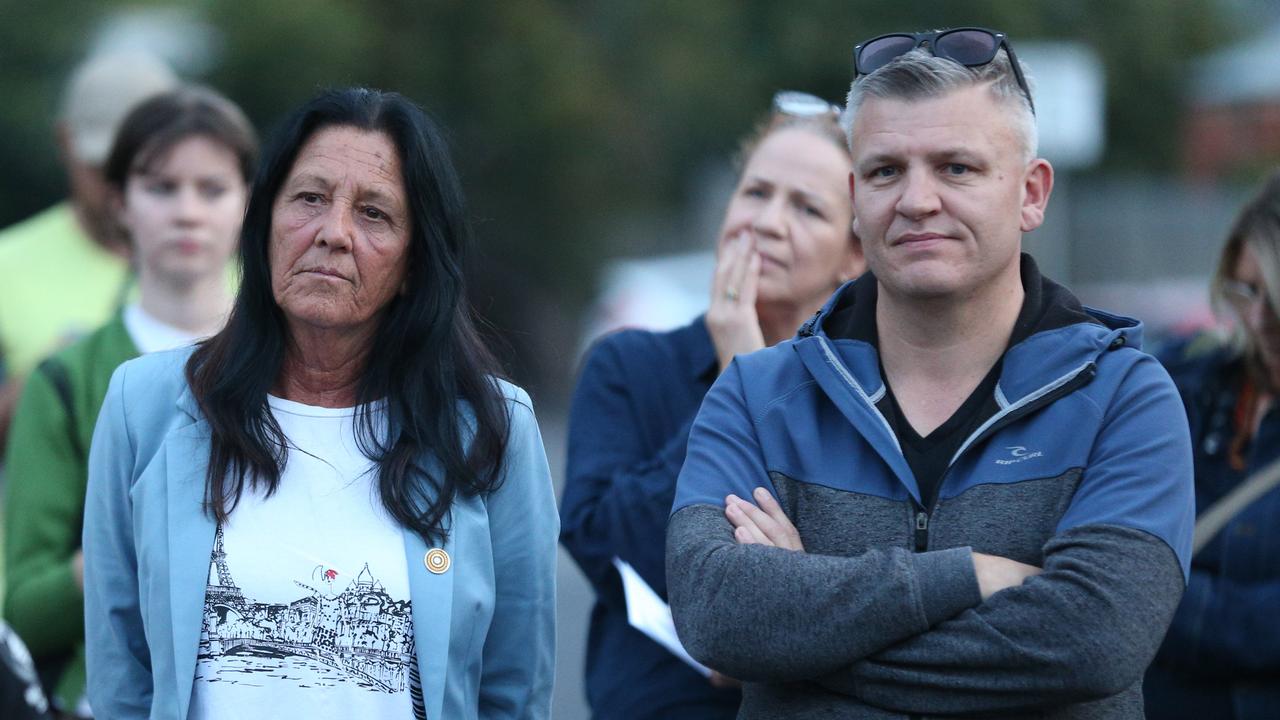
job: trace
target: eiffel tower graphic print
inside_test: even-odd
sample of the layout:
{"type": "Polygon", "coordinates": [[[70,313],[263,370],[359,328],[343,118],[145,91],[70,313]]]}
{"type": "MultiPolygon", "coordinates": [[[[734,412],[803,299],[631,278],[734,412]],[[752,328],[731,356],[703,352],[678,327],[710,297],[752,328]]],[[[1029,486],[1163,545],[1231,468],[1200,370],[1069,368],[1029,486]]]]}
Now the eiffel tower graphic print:
{"type": "Polygon", "coordinates": [[[288,603],[255,602],[235,581],[224,545],[223,527],[217,527],[205,597],[196,679],[211,682],[262,684],[268,677],[275,682],[285,681],[301,687],[329,687],[351,684],[372,692],[398,693],[406,689],[415,657],[410,601],[393,599],[370,570],[367,562],[355,577],[346,577],[337,570],[317,565],[306,580],[292,579],[299,597],[288,603]]]}

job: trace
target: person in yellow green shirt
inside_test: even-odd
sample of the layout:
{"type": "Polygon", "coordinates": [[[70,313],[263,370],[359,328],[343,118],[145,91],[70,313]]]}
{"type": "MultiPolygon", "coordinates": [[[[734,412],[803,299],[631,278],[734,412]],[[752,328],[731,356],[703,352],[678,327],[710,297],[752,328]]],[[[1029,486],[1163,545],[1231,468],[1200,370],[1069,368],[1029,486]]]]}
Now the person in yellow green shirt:
{"type": "Polygon", "coordinates": [[[70,195],[69,199],[0,232],[0,449],[3,443],[22,381],[41,359],[58,348],[101,325],[121,305],[126,295],[129,276],[128,250],[111,211],[108,187],[102,169],[122,119],[141,101],[174,87],[178,80],[163,62],[142,52],[99,54],[86,60],[70,77],[56,125],[56,135],[62,163],[67,173],[70,195]]]}

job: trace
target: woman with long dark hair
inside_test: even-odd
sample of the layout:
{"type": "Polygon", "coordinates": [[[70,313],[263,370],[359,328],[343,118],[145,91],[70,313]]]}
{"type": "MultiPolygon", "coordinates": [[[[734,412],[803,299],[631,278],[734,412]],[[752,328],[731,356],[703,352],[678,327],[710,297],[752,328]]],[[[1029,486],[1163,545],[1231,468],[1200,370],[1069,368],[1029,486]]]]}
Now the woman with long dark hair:
{"type": "Polygon", "coordinates": [[[158,95],[135,108],[122,123],[105,168],[117,220],[128,242],[138,285],[137,299],[126,301],[107,324],[43,362],[27,383],[9,440],[5,504],[7,618],[32,651],[40,677],[57,709],[67,716],[88,717],[91,710],[84,701],[85,677],[81,535],[90,441],[112,372],[119,364],[139,355],[184,346],[214,334],[227,319],[235,289],[228,265],[234,256],[257,152],[257,140],[251,124],[230,100],[206,88],[186,87],[158,95]]]}
{"type": "Polygon", "coordinates": [[[460,184],[438,127],[415,105],[395,93],[350,89],[322,93],[293,114],[263,162],[250,197],[241,242],[243,281],[227,327],[193,352],[166,353],[126,364],[114,375],[94,441],[86,519],[86,600],[90,696],[110,717],[545,717],[549,712],[553,659],[556,514],[550,478],[530,401],[523,391],[499,379],[466,300],[463,263],[471,239],[460,184]]]}

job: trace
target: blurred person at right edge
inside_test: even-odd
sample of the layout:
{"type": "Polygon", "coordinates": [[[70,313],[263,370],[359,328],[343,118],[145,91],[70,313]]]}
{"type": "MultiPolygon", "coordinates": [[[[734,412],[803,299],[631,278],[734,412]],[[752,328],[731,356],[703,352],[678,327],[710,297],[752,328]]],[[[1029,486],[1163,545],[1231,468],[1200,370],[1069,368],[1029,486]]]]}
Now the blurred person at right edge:
{"type": "MultiPolygon", "coordinates": [[[[1175,346],[1162,357],[1181,394],[1188,414],[1195,457],[1196,510],[1201,519],[1220,501],[1280,460],[1280,411],[1275,402],[1280,380],[1280,175],[1271,175],[1257,196],[1241,210],[1223,248],[1210,290],[1215,306],[1232,322],[1233,336],[1227,343],[1207,333],[1175,346]]],[[[1280,716],[1280,488],[1273,486],[1239,509],[1212,539],[1202,538],[1203,524],[1197,526],[1198,543],[1208,540],[1194,556],[1188,586],[1162,646],[1145,678],[1147,717],[1153,719],[1271,720],[1280,716]]]]}
{"type": "Polygon", "coordinates": [[[10,433],[4,503],[6,619],[31,649],[43,687],[61,711],[84,718],[91,713],[82,700],[85,684],[82,527],[90,441],[112,372],[120,363],[144,353],[184,346],[221,329],[233,299],[227,272],[235,252],[257,150],[256,134],[240,109],[224,97],[204,88],[186,87],[158,95],[136,107],[123,122],[104,170],[115,210],[137,267],[140,300],[128,303],[101,328],[40,364],[25,384],[10,433]]]}
{"type": "Polygon", "coordinates": [[[133,51],[96,54],[82,63],[73,73],[64,92],[55,131],[60,160],[66,172],[70,198],[0,232],[0,465],[3,460],[4,441],[23,381],[42,358],[104,323],[123,304],[129,284],[128,248],[118,230],[109,203],[109,190],[102,171],[121,120],[141,101],[176,86],[177,78],[163,62],[148,54],[133,51]]]}
{"type": "Polygon", "coordinates": [[[623,331],[604,337],[587,353],[574,396],[570,418],[566,480],[561,509],[563,542],[591,582],[597,596],[590,623],[586,668],[587,697],[596,720],[657,718],[698,720],[736,717],[741,697],[737,682],[715,673],[709,680],[629,624],[626,602],[614,558],[627,562],[665,600],[664,536],[691,424],[707,390],[734,357],[789,339],[842,282],[860,274],[864,267],[860,245],[852,231],[852,207],[846,185],[850,159],[834,105],[805,93],[779,92],[772,112],[743,143],[741,176],[730,199],[720,232],[709,309],[689,325],[669,332],[623,331]]]}

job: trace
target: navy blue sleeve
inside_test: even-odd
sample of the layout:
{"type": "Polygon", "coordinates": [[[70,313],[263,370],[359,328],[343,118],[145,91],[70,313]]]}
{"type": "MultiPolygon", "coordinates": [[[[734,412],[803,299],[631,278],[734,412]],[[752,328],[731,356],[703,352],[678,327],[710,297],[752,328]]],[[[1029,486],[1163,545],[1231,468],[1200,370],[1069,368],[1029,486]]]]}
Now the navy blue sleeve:
{"type": "MultiPolygon", "coordinates": [[[[1184,598],[1175,615],[1156,661],[1159,666],[1202,677],[1235,680],[1259,677],[1272,680],[1280,671],[1280,623],[1276,622],[1280,606],[1280,561],[1272,561],[1273,572],[1243,577],[1222,577],[1229,558],[1248,558],[1262,567],[1280,545],[1280,536],[1263,521],[1252,534],[1232,536],[1232,523],[1201,554],[1202,561],[1221,551],[1218,561],[1192,566],[1184,598]]],[[[1219,396],[1234,380],[1232,367],[1235,356],[1214,337],[1199,337],[1175,346],[1160,357],[1182,393],[1195,435],[1202,442],[1219,396]]],[[[1202,487],[1217,485],[1213,472],[1226,472],[1225,464],[1199,454],[1198,482],[1202,487]]],[[[1254,511],[1263,507],[1280,508],[1280,498],[1274,492],[1254,503],[1254,511]]],[[[1207,510],[1208,498],[1202,497],[1200,511],[1207,510]]],[[[1269,517],[1280,518],[1274,509],[1269,517]]],[[[1265,451],[1256,457],[1270,457],[1265,451]]]]}
{"type": "MultiPolygon", "coordinates": [[[[566,478],[561,504],[561,541],[585,573],[603,602],[622,602],[612,561],[615,556],[629,563],[661,596],[666,597],[664,545],[669,514],[693,419],[692,413],[655,452],[644,431],[645,398],[639,396],[653,388],[636,386],[626,374],[624,352],[619,336],[612,336],[598,343],[587,356],[572,402],[569,426],[566,478]]],[[[652,367],[657,378],[678,369],[652,367]]]]}
{"type": "Polygon", "coordinates": [[[1194,568],[1186,591],[1161,648],[1158,661],[1162,666],[1193,673],[1226,678],[1264,677],[1273,678],[1280,670],[1280,623],[1276,620],[1280,609],[1280,581],[1272,579],[1253,582],[1236,581],[1194,568]]]}

